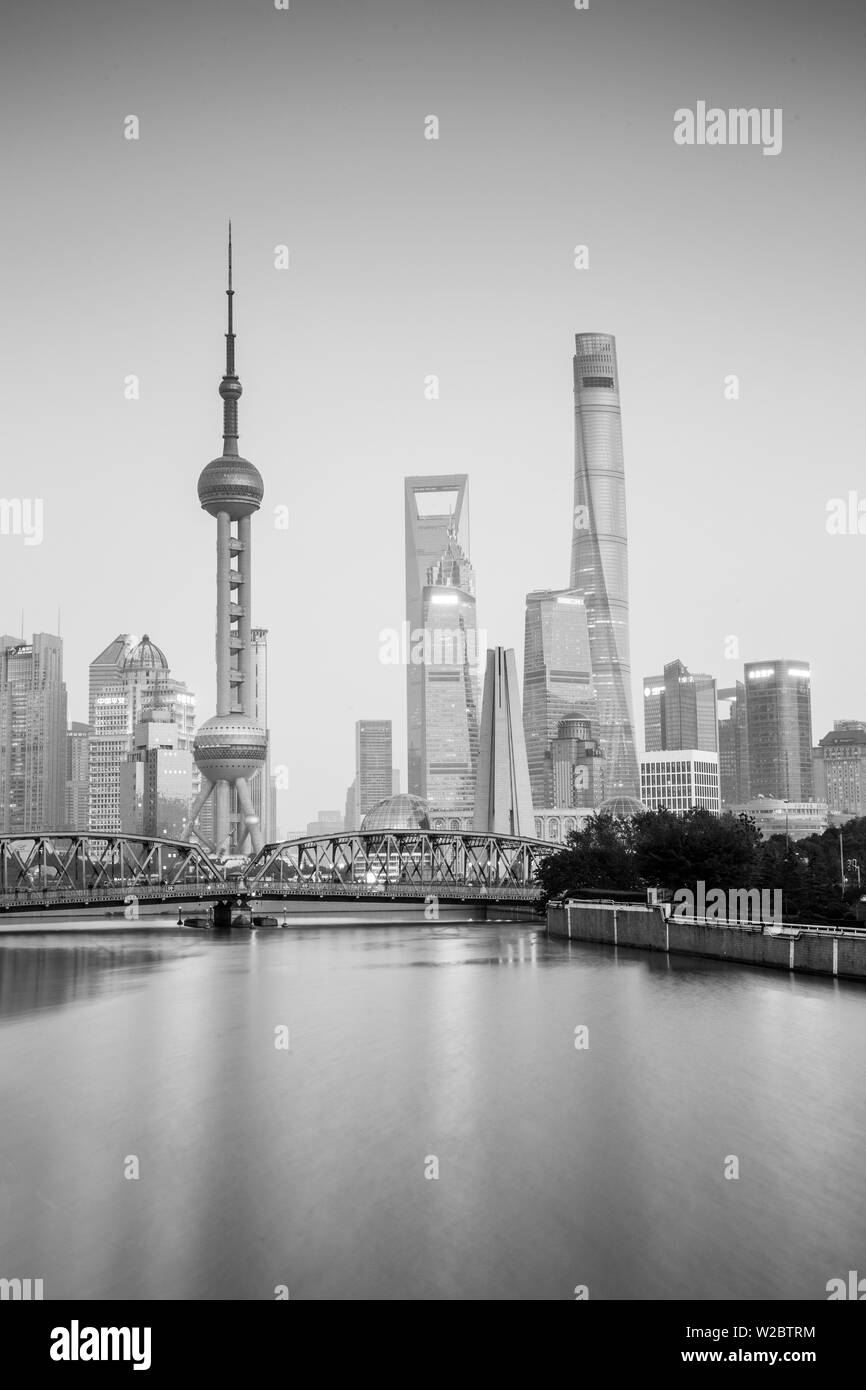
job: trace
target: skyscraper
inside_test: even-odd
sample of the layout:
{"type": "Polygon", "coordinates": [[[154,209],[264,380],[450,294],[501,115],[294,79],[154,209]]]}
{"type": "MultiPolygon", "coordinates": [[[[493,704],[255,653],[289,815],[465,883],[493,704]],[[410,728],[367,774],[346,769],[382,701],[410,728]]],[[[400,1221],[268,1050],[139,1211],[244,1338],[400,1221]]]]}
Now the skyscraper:
{"type": "Polygon", "coordinates": [[[749,767],[750,797],[774,797],[789,801],[806,802],[813,798],[810,664],[791,659],[746,663],[745,668],[745,687],[749,767]]]}
{"type": "Polygon", "coordinates": [[[431,814],[447,829],[469,828],[472,822],[478,747],[478,684],[479,666],[474,572],[467,553],[467,520],[464,512],[467,478],[465,474],[407,478],[405,482],[406,528],[406,588],[407,616],[411,646],[407,668],[408,794],[427,799],[431,814]]]}
{"type": "Polygon", "coordinates": [[[570,717],[589,719],[597,716],[593,698],[590,651],[586,609],[581,595],[571,590],[537,590],[526,595],[523,698],[523,722],[533,803],[537,809],[559,806],[555,793],[552,749],[561,721],[570,717]]]}
{"type": "Polygon", "coordinates": [[[37,632],[29,643],[10,636],[0,637],[0,833],[28,833],[61,829],[65,822],[67,696],[62,674],[62,644],[61,637],[37,632]]]}
{"type": "Polygon", "coordinates": [[[65,817],[64,824],[68,831],[86,831],[88,827],[89,787],[89,755],[90,725],[72,720],[67,732],[66,745],[65,817]]]}
{"type": "Polygon", "coordinates": [[[126,833],[181,840],[188,834],[190,813],[194,797],[195,768],[191,746],[180,747],[180,732],[168,709],[152,708],[144,714],[135,729],[132,752],[121,766],[119,799],[121,828],[126,833]]]}
{"type": "Polygon", "coordinates": [[[358,720],[355,726],[355,777],[356,799],[354,813],[360,820],[372,806],[392,794],[392,725],[390,720],[358,720]]]}
{"type": "Polygon", "coordinates": [[[582,597],[586,608],[593,680],[598,709],[598,738],[606,759],[607,796],[638,796],[639,778],[633,728],[629,651],[627,530],[619,387],[615,340],[611,335],[586,333],[577,335],[574,364],[575,431],[574,520],[570,587],[582,597]]]}
{"type": "Polygon", "coordinates": [[[242,848],[248,837],[255,852],[263,846],[260,820],[250,795],[249,779],[264,767],[267,757],[267,734],[254,717],[254,684],[251,612],[252,551],[251,518],[261,505],[264,490],[261,475],[253,464],[238,454],[238,402],[243,390],[235,369],[235,337],[233,326],[232,247],[229,228],[228,261],[228,315],[225,372],[218,389],[223,402],[223,453],[204,468],[197,483],[200,506],[217,520],[217,611],[216,644],[217,713],[200,727],[195,742],[195,759],[204,781],[193,812],[193,822],[210,794],[215,792],[214,835],[217,849],[242,848]],[[240,824],[232,817],[232,790],[237,794],[240,824]]]}
{"type": "Polygon", "coordinates": [[[647,751],[693,749],[711,752],[718,751],[716,679],[706,674],[692,674],[679,659],[665,665],[663,676],[644,677],[644,698],[645,742],[647,751]]]}
{"type": "Polygon", "coordinates": [[[89,685],[90,693],[88,758],[88,828],[93,832],[121,833],[120,786],[121,768],[133,751],[136,727],[147,713],[158,706],[177,727],[178,748],[191,751],[195,725],[195,697],[183,682],[172,677],[165,653],[145,634],[140,640],[128,634],[121,634],[91,663],[89,685]]]}
{"type": "Polygon", "coordinates": [[[562,809],[591,808],[598,806],[604,799],[604,760],[597,743],[593,738],[590,720],[571,717],[560,721],[556,736],[551,743],[551,758],[553,774],[553,797],[550,806],[562,809]]]}
{"type": "Polygon", "coordinates": [[[750,800],[748,741],[745,692],[745,685],[738,681],[734,687],[725,688],[718,691],[719,714],[718,733],[721,801],[723,808],[738,805],[750,800]]]}
{"type": "Polygon", "coordinates": [[[664,703],[665,691],[664,674],[644,677],[643,694],[644,728],[644,747],[647,752],[663,750],[665,746],[664,715],[664,703]]]}
{"type": "Polygon", "coordinates": [[[483,696],[473,831],[484,833],[533,836],[535,828],[527,758],[520,707],[514,650],[497,647],[488,651],[483,696]]]}

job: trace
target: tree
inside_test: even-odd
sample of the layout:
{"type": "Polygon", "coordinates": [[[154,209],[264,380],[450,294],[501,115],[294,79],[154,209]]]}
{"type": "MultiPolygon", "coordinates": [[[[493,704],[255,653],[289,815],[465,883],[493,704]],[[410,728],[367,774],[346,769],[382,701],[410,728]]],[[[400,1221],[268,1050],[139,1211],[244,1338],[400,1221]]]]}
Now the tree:
{"type": "Polygon", "coordinates": [[[582,888],[630,889],[639,887],[639,877],[633,849],[633,823],[606,814],[591,816],[583,827],[570,833],[566,844],[541,860],[538,871],[538,879],[543,891],[542,903],[545,907],[550,898],[582,888]]]}

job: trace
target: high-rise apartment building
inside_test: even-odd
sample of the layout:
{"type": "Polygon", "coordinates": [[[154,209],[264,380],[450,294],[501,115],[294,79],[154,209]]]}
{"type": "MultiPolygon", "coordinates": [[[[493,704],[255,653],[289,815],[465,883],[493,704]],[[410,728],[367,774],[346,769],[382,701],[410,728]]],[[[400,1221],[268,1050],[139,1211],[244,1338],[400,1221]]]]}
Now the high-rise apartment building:
{"type": "Polygon", "coordinates": [[[63,828],[65,820],[67,698],[62,669],[62,642],[59,636],[36,632],[29,643],[10,636],[0,636],[0,833],[32,833],[63,828]]]}
{"type": "Polygon", "coordinates": [[[571,717],[596,718],[586,607],[582,596],[573,590],[537,590],[526,595],[523,685],[523,723],[533,801],[535,808],[556,806],[552,746],[562,720],[571,717]]]}
{"type": "Polygon", "coordinates": [[[84,723],[72,721],[67,732],[66,743],[65,817],[64,824],[67,830],[79,832],[88,830],[89,790],[89,754],[90,726],[84,723]]]}
{"type": "Polygon", "coordinates": [[[122,830],[120,804],[120,770],[134,750],[135,732],[144,715],[157,708],[167,711],[168,719],[177,726],[177,746],[180,751],[192,750],[195,731],[195,697],[185,684],[172,677],[165,654],[146,634],[140,640],[122,633],[95,659],[90,668],[89,810],[87,827],[94,832],[117,833],[122,830]]]}
{"type": "Polygon", "coordinates": [[[355,726],[355,775],[354,784],[356,791],[355,813],[361,821],[370,808],[393,793],[392,745],[392,724],[390,720],[358,720],[355,726]]]}
{"type": "Polygon", "coordinates": [[[466,501],[466,474],[407,478],[405,482],[406,596],[410,646],[407,673],[408,794],[426,799],[432,812],[451,829],[470,829],[473,815],[478,746],[479,659],[474,572],[468,556],[466,501]]]}
{"type": "Polygon", "coordinates": [[[718,725],[716,683],[712,676],[705,674],[692,674],[679,659],[665,665],[663,675],[644,677],[644,711],[646,751],[676,750],[694,748],[710,752],[718,751],[718,725]]]}
{"type": "Polygon", "coordinates": [[[801,802],[813,799],[810,667],[808,663],[792,659],[746,663],[744,680],[749,758],[749,791],[751,799],[761,796],[801,802]]]}
{"type": "Polygon", "coordinates": [[[614,336],[588,333],[577,335],[574,362],[575,437],[574,516],[570,587],[585,600],[593,681],[597,705],[597,732],[605,760],[608,796],[637,797],[640,783],[635,745],[630,681],[627,528],[618,367],[614,336]]]}

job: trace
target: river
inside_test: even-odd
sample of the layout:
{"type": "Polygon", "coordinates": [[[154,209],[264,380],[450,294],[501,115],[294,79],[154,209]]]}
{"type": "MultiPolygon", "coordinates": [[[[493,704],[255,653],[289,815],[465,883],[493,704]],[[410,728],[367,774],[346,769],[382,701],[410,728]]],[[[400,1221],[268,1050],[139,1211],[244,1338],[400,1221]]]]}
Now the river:
{"type": "Polygon", "coordinates": [[[571,1299],[582,1285],[593,1299],[823,1299],[828,1279],[866,1268],[866,1211],[864,1207],[866,988],[854,983],[555,941],[528,924],[412,923],[401,925],[313,926],[219,936],[152,926],[0,935],[0,1277],[43,1278],[45,1298],[271,1299],[282,1289],[293,1299],[571,1299]]]}

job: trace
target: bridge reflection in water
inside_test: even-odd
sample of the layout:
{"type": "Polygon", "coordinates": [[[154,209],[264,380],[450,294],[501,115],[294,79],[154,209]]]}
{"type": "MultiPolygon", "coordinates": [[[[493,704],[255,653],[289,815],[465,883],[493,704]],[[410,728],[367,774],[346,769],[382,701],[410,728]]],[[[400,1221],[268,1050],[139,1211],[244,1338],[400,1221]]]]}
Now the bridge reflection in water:
{"type": "Polygon", "coordinates": [[[540,860],[558,846],[539,840],[488,834],[399,830],[312,837],[266,845],[254,856],[240,877],[225,877],[225,868],[198,844],[132,836],[55,833],[33,836],[0,836],[0,908],[6,912],[121,904],[133,897],[140,901],[198,901],[217,898],[424,899],[431,897],[459,902],[534,902],[541,892],[536,877],[540,860]]]}

